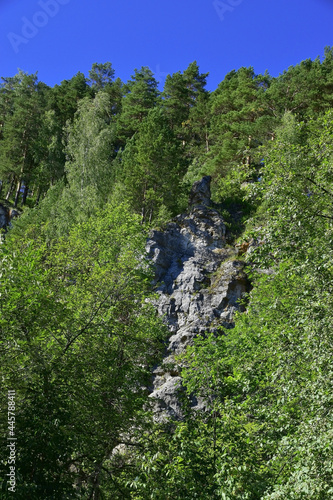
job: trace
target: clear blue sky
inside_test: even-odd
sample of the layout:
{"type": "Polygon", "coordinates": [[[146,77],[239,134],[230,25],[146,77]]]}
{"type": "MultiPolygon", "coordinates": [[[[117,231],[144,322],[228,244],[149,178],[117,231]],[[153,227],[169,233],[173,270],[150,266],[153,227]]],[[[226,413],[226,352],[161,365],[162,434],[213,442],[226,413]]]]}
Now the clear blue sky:
{"type": "Polygon", "coordinates": [[[13,76],[19,68],[29,73],[38,71],[39,79],[51,86],[73,76],[80,70],[86,75],[94,62],[111,62],[118,76],[124,81],[129,79],[135,68],[148,65],[162,84],[166,74],[185,70],[190,62],[197,60],[202,72],[209,72],[208,85],[209,90],[214,90],[227,73],[242,66],[253,66],[256,73],[262,73],[267,69],[271,75],[276,76],[291,65],[295,65],[305,59],[322,56],[326,45],[333,45],[333,0],[218,0],[191,0],[140,0],[0,0],[0,76],[13,76]]]}

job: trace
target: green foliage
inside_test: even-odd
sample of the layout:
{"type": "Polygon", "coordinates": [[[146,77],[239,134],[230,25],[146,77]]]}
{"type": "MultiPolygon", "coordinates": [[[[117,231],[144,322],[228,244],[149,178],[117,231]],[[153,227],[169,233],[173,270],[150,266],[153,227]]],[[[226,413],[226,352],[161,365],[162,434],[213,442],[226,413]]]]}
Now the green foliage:
{"type": "Polygon", "coordinates": [[[69,80],[62,81],[60,85],[55,85],[49,98],[49,106],[55,111],[61,125],[64,126],[68,120],[72,120],[77,109],[79,101],[85,97],[93,97],[93,91],[89,86],[83,73],[79,72],[69,80]]]}
{"type": "MultiPolygon", "coordinates": [[[[20,188],[25,185],[24,199],[33,190],[35,209],[26,210],[0,245],[0,296],[1,408],[6,408],[7,390],[16,390],[17,422],[17,497],[42,499],[75,498],[137,499],[324,500],[333,496],[332,465],[332,392],[333,190],[332,48],[326,47],[324,60],[306,60],[275,78],[255,74],[251,67],[230,72],[212,95],[205,90],[207,74],[201,74],[195,61],[184,71],[168,76],[161,96],[149,67],[140,68],[125,85],[115,78],[111,63],[92,65],[89,82],[81,72],[51,89],[22,71],[12,78],[3,78],[0,90],[0,149],[2,192],[6,206],[19,202],[20,188]],[[148,395],[153,364],[160,363],[165,330],[152,305],[150,265],[143,256],[147,226],[161,227],[174,215],[186,209],[190,184],[207,174],[213,175],[212,195],[231,226],[229,234],[238,237],[246,219],[251,217],[242,240],[253,240],[253,248],[244,256],[254,287],[246,302],[246,312],[237,315],[235,328],[224,333],[199,337],[180,360],[185,391],[183,395],[184,420],[154,424],[148,395]]],[[[1,413],[0,473],[3,499],[8,497],[5,475],[8,471],[7,414],[1,413]]]]}
{"type": "Polygon", "coordinates": [[[212,430],[209,424],[202,421],[193,419],[189,414],[184,422],[172,425],[164,424],[156,425],[154,431],[142,437],[141,442],[143,446],[142,454],[138,459],[141,470],[136,470],[136,476],[129,480],[129,485],[131,489],[131,498],[136,500],[149,499],[156,499],[165,500],[177,498],[186,500],[199,499],[205,500],[218,498],[215,486],[212,480],[215,472],[214,463],[213,442],[214,438],[212,430]]]}
{"type": "Polygon", "coordinates": [[[281,117],[285,113],[289,111],[296,115],[299,120],[305,119],[309,117],[313,118],[331,108],[333,104],[332,70],[331,47],[325,47],[325,60],[321,63],[319,56],[314,61],[308,59],[295,66],[292,66],[283,72],[278,78],[274,79],[265,96],[265,102],[267,106],[273,113],[275,117],[281,117]]]}
{"type": "Polygon", "coordinates": [[[332,111],[319,119],[306,123],[298,123],[289,113],[285,116],[282,127],[277,130],[277,138],[265,151],[265,163],[262,167],[262,181],[255,186],[256,194],[263,200],[262,209],[265,214],[265,225],[260,236],[267,241],[262,250],[269,259],[278,252],[280,257],[288,256],[292,253],[305,259],[308,249],[313,249],[318,242],[325,238],[326,231],[330,228],[332,199],[331,185],[332,181],[332,111]]]}
{"type": "MultiPolygon", "coordinates": [[[[305,126],[287,114],[272,146],[266,150],[260,194],[266,215],[264,227],[260,227],[256,236],[261,238],[262,244],[251,258],[261,266],[270,266],[269,270],[253,275],[254,286],[246,313],[237,315],[235,328],[226,335],[197,339],[194,346],[188,349],[181,362],[186,366],[182,374],[189,396],[194,394],[204,404],[205,412],[196,414],[184,422],[188,427],[192,417],[195,423],[187,436],[183,435],[181,449],[185,451],[198,434],[202,437],[200,455],[213,457],[214,473],[210,475],[203,459],[203,470],[208,472],[201,485],[211,489],[210,498],[241,499],[296,499],[309,498],[319,500],[331,497],[333,487],[331,438],[333,430],[332,411],[332,300],[332,231],[331,216],[332,196],[330,191],[332,162],[332,114],[328,113],[320,119],[305,126]]],[[[173,443],[170,453],[173,461],[179,455],[179,447],[173,443]]],[[[174,471],[175,481],[180,471],[174,471]]],[[[189,453],[186,462],[193,460],[189,453]]]]}
{"type": "Polygon", "coordinates": [[[105,86],[110,85],[113,80],[115,72],[110,62],[102,64],[94,63],[90,71],[89,72],[89,76],[90,82],[95,91],[99,91],[105,88],[105,86]]]}
{"type": "Polygon", "coordinates": [[[2,95],[8,107],[7,108],[8,113],[4,122],[0,153],[0,159],[1,167],[0,174],[3,180],[7,179],[9,183],[8,199],[14,189],[14,184],[16,187],[14,206],[16,207],[19,201],[20,190],[23,183],[28,186],[33,183],[41,153],[41,146],[39,134],[42,121],[42,116],[41,101],[38,89],[37,76],[19,72],[16,78],[12,79],[10,88],[5,85],[2,95]]]}
{"type": "Polygon", "coordinates": [[[257,179],[258,162],[256,154],[257,147],[269,138],[272,125],[270,113],[264,108],[263,101],[266,91],[271,82],[268,74],[256,76],[252,68],[242,68],[228,74],[210,98],[211,116],[208,140],[209,144],[209,152],[205,160],[205,169],[216,178],[216,196],[218,200],[226,201],[232,199],[239,201],[243,197],[237,194],[243,189],[243,183],[257,179]]]}
{"type": "Polygon", "coordinates": [[[188,119],[190,110],[195,106],[199,98],[208,93],[205,89],[208,74],[200,74],[198,65],[196,61],[193,61],[183,73],[179,72],[172,75],[167,75],[162,95],[163,103],[171,128],[180,131],[182,124],[188,119]]]}
{"type": "Polygon", "coordinates": [[[148,114],[149,110],[156,106],[159,93],[157,86],[157,82],[153,75],[152,71],[147,67],[143,67],[139,70],[135,69],[135,73],[127,83],[124,88],[125,93],[122,100],[122,110],[118,122],[117,131],[118,139],[121,145],[125,144],[127,139],[132,137],[139,127],[141,123],[148,114]]]}
{"type": "Polygon", "coordinates": [[[65,156],[63,145],[63,132],[55,113],[53,110],[45,111],[45,112],[42,118],[41,128],[39,132],[39,136],[41,147],[39,161],[34,173],[34,185],[37,192],[37,203],[38,203],[42,195],[45,195],[50,187],[63,178],[64,174],[65,156]]]}
{"type": "Polygon", "coordinates": [[[115,124],[112,120],[110,96],[105,92],[99,92],[93,100],[85,99],[81,101],[73,123],[68,125],[67,129],[68,137],[68,142],[66,151],[68,160],[65,167],[67,179],[71,193],[76,199],[81,211],[85,214],[89,214],[94,208],[103,206],[109,198],[113,178],[111,170],[111,163],[113,155],[113,145],[115,133],[115,124]],[[91,209],[87,208],[90,203],[91,209]]]}
{"type": "Polygon", "coordinates": [[[156,109],[150,111],[146,119],[142,122],[136,135],[128,141],[125,149],[121,155],[121,161],[117,177],[119,187],[124,198],[128,200],[136,213],[141,214],[142,221],[151,223],[154,219],[159,224],[164,222],[165,217],[169,218],[171,214],[176,214],[180,208],[182,181],[185,171],[181,148],[175,139],[174,135],[162,110],[156,109]]]}
{"type": "MultiPolygon", "coordinates": [[[[54,242],[51,248],[44,244],[42,239],[26,240],[13,248],[9,242],[1,246],[1,349],[2,407],[6,405],[7,388],[16,390],[17,423],[16,431],[20,439],[17,461],[18,497],[51,498],[83,498],[101,490],[100,479],[106,475],[113,478],[114,499],[119,495],[117,478],[127,466],[117,459],[119,445],[137,446],[133,437],[138,430],[145,427],[148,413],[147,388],[150,381],[150,367],[159,359],[164,330],[148,300],[151,275],[148,263],[142,258],[145,239],[137,220],[129,214],[125,205],[115,208],[110,207],[98,216],[71,230],[68,238],[54,242]]],[[[7,450],[5,444],[1,447],[2,481],[6,472],[7,450]]],[[[6,437],[6,414],[2,411],[1,436],[6,437]]]]}
{"type": "MultiPolygon", "coordinates": [[[[46,232],[49,238],[65,236],[72,225],[85,221],[98,210],[104,207],[110,198],[115,176],[112,170],[112,160],[114,155],[115,125],[111,110],[111,96],[103,91],[98,93],[94,99],[86,98],[81,100],[73,122],[67,124],[66,130],[67,138],[66,152],[67,158],[64,168],[66,176],[66,182],[59,180],[47,194],[34,214],[29,214],[25,222],[32,218],[32,225],[38,220],[39,224],[47,225],[46,232]]],[[[50,152],[45,164],[50,170],[52,166],[52,161],[58,161],[56,157],[50,155],[57,152],[57,143],[50,143],[48,147],[50,152]]],[[[50,117],[53,124],[53,116],[50,117]]]]}

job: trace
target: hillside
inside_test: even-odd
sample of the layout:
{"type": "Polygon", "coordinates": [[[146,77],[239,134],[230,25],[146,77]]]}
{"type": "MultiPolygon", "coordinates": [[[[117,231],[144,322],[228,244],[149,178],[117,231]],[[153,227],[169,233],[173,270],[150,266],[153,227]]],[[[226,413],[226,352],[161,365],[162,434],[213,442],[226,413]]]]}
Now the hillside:
{"type": "Polygon", "coordinates": [[[68,499],[124,499],[325,500],[332,497],[333,373],[333,258],[333,49],[327,46],[323,59],[304,61],[275,78],[243,67],[228,74],[213,93],[206,90],[206,77],[194,61],[183,71],[167,76],[163,93],[149,68],[136,69],[128,83],[115,78],[111,63],[95,64],[87,78],[81,73],[51,88],[24,72],[3,79],[0,88],[0,223],[2,228],[0,254],[1,441],[0,454],[1,498],[68,499]]]}

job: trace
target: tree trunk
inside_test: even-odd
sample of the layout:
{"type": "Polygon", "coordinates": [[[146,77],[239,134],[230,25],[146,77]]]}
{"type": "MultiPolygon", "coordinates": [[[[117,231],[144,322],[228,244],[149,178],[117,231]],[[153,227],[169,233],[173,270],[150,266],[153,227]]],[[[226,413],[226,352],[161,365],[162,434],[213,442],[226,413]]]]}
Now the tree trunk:
{"type": "Polygon", "coordinates": [[[35,206],[38,206],[40,200],[41,194],[41,190],[39,186],[37,189],[37,194],[36,199],[35,206]]]}
{"type": "Polygon", "coordinates": [[[14,206],[16,209],[18,202],[20,193],[21,185],[22,187],[23,174],[25,170],[25,164],[27,153],[27,149],[26,147],[24,153],[23,158],[23,162],[21,167],[19,179],[17,185],[16,193],[15,197],[14,206]]]}
{"type": "MultiPolygon", "coordinates": [[[[23,156],[23,161],[21,166],[19,179],[17,185],[16,193],[15,197],[14,206],[16,209],[19,200],[20,190],[22,185],[23,175],[25,171],[25,165],[27,156],[28,148],[28,147],[26,143],[23,156]]],[[[23,138],[25,138],[26,132],[27,131],[24,131],[23,138]]]]}
{"type": "Polygon", "coordinates": [[[22,184],[22,180],[20,179],[17,184],[16,192],[15,197],[14,204],[14,208],[17,208],[18,203],[19,199],[20,191],[22,184]]]}
{"type": "Polygon", "coordinates": [[[14,180],[15,180],[13,176],[10,182],[10,184],[6,197],[6,201],[8,201],[12,193],[14,186],[14,180]]]}
{"type": "Polygon", "coordinates": [[[208,154],[209,150],[209,139],[207,131],[205,135],[206,147],[206,151],[208,154]]]}
{"type": "Polygon", "coordinates": [[[246,165],[249,167],[251,163],[251,158],[250,151],[252,139],[252,138],[251,134],[248,138],[248,149],[249,153],[246,159],[246,165]]]}
{"type": "Polygon", "coordinates": [[[22,205],[25,205],[26,203],[26,201],[29,189],[28,186],[25,186],[22,199],[22,205]]]}

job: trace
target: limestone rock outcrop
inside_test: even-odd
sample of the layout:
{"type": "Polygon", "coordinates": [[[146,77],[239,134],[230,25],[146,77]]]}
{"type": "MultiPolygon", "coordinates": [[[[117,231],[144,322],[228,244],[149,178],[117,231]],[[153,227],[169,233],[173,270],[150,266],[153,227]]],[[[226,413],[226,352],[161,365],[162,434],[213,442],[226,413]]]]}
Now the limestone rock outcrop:
{"type": "Polygon", "coordinates": [[[8,210],[6,207],[1,204],[0,205],[0,229],[6,229],[8,224],[9,219],[9,215],[8,210]]]}
{"type": "Polygon", "coordinates": [[[194,337],[211,332],[220,332],[220,327],[227,330],[233,327],[233,318],[235,311],[240,309],[239,299],[249,290],[249,283],[244,270],[244,263],[236,259],[237,253],[233,248],[226,248],[226,228],[222,216],[211,206],[210,195],[210,177],[207,176],[193,186],[190,197],[190,208],[188,213],[177,216],[163,231],[153,231],[147,243],[147,250],[155,265],[155,286],[158,296],[156,306],[160,315],[164,318],[170,332],[169,343],[164,361],[154,372],[154,389],[151,396],[156,402],[156,418],[160,419],[166,416],[181,418],[181,406],[177,394],[181,387],[181,368],[174,356],[183,352],[193,341],[194,337]]]}
{"type": "Polygon", "coordinates": [[[2,229],[6,232],[8,228],[11,224],[11,220],[18,216],[19,214],[17,210],[10,209],[9,207],[4,205],[5,204],[0,204],[0,229],[2,229]]]}
{"type": "Polygon", "coordinates": [[[208,206],[212,206],[211,197],[211,193],[210,189],[211,177],[209,176],[204,176],[202,179],[194,183],[191,190],[189,198],[189,206],[191,207],[200,205],[208,206]]]}

